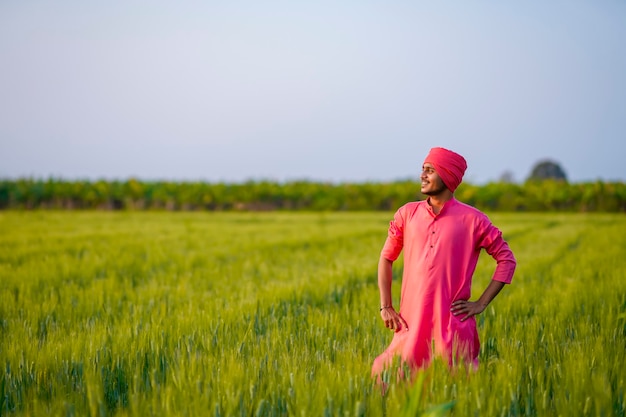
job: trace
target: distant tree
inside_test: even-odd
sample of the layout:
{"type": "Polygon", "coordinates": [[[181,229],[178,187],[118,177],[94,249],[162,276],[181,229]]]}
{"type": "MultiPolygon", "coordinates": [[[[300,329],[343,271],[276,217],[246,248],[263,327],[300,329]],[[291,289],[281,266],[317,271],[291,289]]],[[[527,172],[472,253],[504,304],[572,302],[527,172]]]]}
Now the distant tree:
{"type": "Polygon", "coordinates": [[[515,181],[514,175],[512,171],[508,170],[506,170],[500,175],[499,182],[504,183],[514,183],[515,181]]]}
{"type": "Polygon", "coordinates": [[[557,162],[550,160],[542,160],[535,164],[528,179],[529,181],[544,180],[548,179],[559,180],[567,182],[567,178],[565,172],[557,162]]]}

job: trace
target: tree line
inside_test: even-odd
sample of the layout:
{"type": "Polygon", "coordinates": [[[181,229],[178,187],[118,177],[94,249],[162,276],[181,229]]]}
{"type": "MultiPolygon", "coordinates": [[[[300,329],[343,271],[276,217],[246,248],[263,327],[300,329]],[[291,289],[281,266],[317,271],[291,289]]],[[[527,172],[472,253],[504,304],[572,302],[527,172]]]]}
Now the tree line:
{"type": "MultiPolygon", "coordinates": [[[[51,178],[47,179],[32,179],[0,180],[0,209],[88,209],[111,210],[192,210],[221,211],[295,210],[310,211],[394,210],[406,202],[425,198],[419,192],[419,182],[415,180],[400,180],[391,182],[335,183],[304,181],[295,181],[282,183],[269,181],[251,181],[239,183],[141,181],[134,179],[119,181],[71,181],[51,178]]],[[[582,212],[626,212],[626,185],[622,182],[607,182],[569,183],[560,179],[528,180],[522,184],[499,182],[477,185],[462,183],[455,193],[457,199],[485,211],[559,211],[582,212]]]]}

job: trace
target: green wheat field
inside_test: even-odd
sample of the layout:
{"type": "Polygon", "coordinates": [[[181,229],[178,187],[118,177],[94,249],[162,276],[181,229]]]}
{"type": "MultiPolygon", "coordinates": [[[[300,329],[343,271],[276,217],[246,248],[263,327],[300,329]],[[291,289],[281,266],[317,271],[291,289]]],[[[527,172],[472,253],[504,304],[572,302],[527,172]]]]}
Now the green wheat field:
{"type": "MultiPolygon", "coordinates": [[[[392,338],[379,319],[376,265],[392,213],[314,213],[106,212],[0,211],[0,416],[323,416],[626,416],[626,216],[622,214],[494,213],[489,216],[500,227],[519,261],[515,278],[478,319],[482,347],[478,371],[451,370],[437,362],[409,383],[391,372],[386,396],[370,377],[370,364],[392,338]]],[[[474,297],[478,296],[490,279],[495,263],[484,253],[475,274],[474,297]]],[[[394,295],[398,299],[402,262],[395,263],[394,295]]]]}

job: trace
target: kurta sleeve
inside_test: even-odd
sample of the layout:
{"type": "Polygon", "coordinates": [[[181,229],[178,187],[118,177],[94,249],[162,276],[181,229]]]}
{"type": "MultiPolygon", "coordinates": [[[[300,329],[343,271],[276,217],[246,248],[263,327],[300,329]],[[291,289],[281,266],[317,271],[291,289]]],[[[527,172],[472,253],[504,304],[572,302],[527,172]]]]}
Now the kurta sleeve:
{"type": "Polygon", "coordinates": [[[403,248],[404,236],[404,219],[402,213],[402,209],[399,209],[395,214],[393,219],[390,223],[388,231],[388,235],[382,250],[380,255],[391,261],[395,261],[399,256],[403,248]]]}
{"type": "Polygon", "coordinates": [[[490,221],[486,220],[486,224],[479,243],[480,247],[485,249],[487,253],[495,259],[497,263],[492,279],[498,281],[508,284],[511,283],[517,263],[513,253],[507,243],[503,238],[500,230],[492,225],[490,221]]]}

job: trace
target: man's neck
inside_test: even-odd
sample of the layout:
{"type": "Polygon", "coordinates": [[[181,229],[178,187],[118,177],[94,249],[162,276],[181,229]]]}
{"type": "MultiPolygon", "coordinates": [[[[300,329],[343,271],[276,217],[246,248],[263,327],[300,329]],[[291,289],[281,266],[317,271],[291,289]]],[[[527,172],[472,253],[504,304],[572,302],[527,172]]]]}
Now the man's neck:
{"type": "Polygon", "coordinates": [[[428,204],[432,207],[434,214],[438,214],[443,207],[445,203],[453,198],[453,193],[447,189],[436,195],[430,196],[428,199],[428,204]]]}

